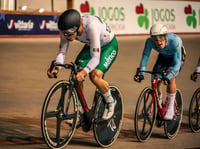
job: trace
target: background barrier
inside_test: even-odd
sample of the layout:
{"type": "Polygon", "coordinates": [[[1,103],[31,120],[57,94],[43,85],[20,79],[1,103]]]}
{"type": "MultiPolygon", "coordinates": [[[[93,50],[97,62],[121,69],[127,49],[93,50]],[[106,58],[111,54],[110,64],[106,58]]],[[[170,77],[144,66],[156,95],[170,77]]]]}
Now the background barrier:
{"type": "MultiPolygon", "coordinates": [[[[100,17],[106,21],[117,35],[129,35],[148,34],[150,28],[152,24],[158,23],[162,23],[166,24],[170,32],[179,33],[200,33],[200,2],[188,1],[165,1],[135,0],[128,0],[124,1],[118,0],[101,0],[101,4],[98,0],[74,0],[72,5],[75,9],[79,10],[82,15],[95,15],[100,17]]],[[[0,11],[0,37],[10,36],[31,35],[58,35],[57,22],[60,13],[52,13],[48,14],[44,13],[38,14],[32,14],[35,12],[23,13],[17,13],[13,11],[3,12],[5,11],[0,11]]]]}

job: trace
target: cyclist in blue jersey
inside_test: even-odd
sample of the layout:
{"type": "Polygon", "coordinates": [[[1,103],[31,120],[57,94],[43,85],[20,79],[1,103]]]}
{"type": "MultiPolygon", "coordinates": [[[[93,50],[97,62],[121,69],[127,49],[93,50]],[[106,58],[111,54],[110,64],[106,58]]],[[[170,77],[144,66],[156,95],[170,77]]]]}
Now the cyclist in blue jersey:
{"type": "MultiPolygon", "coordinates": [[[[182,56],[183,56],[182,51],[185,51],[184,48],[181,38],[177,35],[173,33],[168,33],[167,27],[163,24],[153,24],[150,30],[150,37],[147,38],[144,49],[141,61],[139,66],[140,70],[146,70],[147,61],[148,61],[152,49],[153,49],[159,53],[157,60],[153,68],[153,71],[159,72],[161,70],[166,70],[167,74],[165,78],[163,78],[164,82],[164,83],[167,87],[167,96],[169,100],[165,116],[164,117],[165,120],[171,120],[173,119],[174,111],[174,102],[176,94],[176,84],[175,79],[178,75],[184,62],[182,56]]],[[[137,75],[134,76],[134,80],[137,82],[142,82],[140,81],[144,79],[144,73],[142,72],[137,75]]],[[[158,86],[158,94],[160,101],[160,105],[162,102],[162,98],[161,85],[162,81],[160,81],[157,86],[158,86]]],[[[162,76],[157,75],[160,79],[162,76]]]]}
{"type": "Polygon", "coordinates": [[[198,75],[200,72],[200,58],[199,56],[198,62],[194,71],[191,75],[191,80],[196,81],[198,77],[198,75]]]}

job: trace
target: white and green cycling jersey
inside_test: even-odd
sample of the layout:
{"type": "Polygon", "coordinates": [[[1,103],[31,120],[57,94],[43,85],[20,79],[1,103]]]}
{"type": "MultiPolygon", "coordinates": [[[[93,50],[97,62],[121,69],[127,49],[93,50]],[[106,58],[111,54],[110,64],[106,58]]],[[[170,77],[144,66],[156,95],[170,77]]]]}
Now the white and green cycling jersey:
{"type": "MultiPolygon", "coordinates": [[[[94,16],[84,16],[82,17],[83,21],[83,31],[81,35],[76,37],[76,41],[77,40],[81,42],[86,44],[85,45],[77,57],[75,63],[82,67],[82,68],[86,70],[87,73],[89,73],[96,68],[100,70],[105,73],[110,67],[114,61],[118,53],[118,43],[113,32],[111,30],[109,26],[102,20],[98,17],[94,16]]],[[[60,46],[59,51],[56,58],[56,62],[59,63],[63,64],[68,50],[69,45],[69,41],[65,38],[62,32],[60,32],[60,46]]]]}

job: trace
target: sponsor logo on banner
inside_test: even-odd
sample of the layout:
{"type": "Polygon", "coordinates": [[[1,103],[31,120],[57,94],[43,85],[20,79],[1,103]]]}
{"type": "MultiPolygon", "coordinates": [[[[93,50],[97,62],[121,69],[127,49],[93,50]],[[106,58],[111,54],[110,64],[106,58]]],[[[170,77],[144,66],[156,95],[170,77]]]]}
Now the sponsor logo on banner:
{"type": "Polygon", "coordinates": [[[187,25],[195,29],[197,26],[196,12],[193,8],[192,10],[192,6],[190,4],[184,8],[184,13],[187,15],[186,20],[187,25]]]}
{"type": "Polygon", "coordinates": [[[9,23],[8,25],[7,23],[7,26],[9,30],[14,29],[16,29],[20,31],[27,31],[32,30],[34,26],[34,22],[33,22],[30,20],[27,21],[27,22],[23,20],[18,20],[15,22],[12,18],[9,23]]]}
{"type": "Polygon", "coordinates": [[[143,27],[147,30],[149,27],[149,23],[150,25],[148,15],[148,10],[144,8],[143,4],[141,3],[135,8],[136,14],[140,15],[139,16],[138,19],[138,23],[139,27],[143,27]]]}
{"type": "Polygon", "coordinates": [[[125,15],[125,8],[120,6],[119,7],[117,6],[113,7],[111,6],[105,7],[107,6],[91,6],[89,2],[86,0],[86,1],[80,4],[80,12],[84,14],[84,15],[88,15],[86,14],[97,16],[101,18],[107,22],[108,22],[109,26],[114,30],[116,30],[121,31],[126,29],[126,24],[124,22],[126,18],[125,15]]]}
{"type": "Polygon", "coordinates": [[[51,31],[58,31],[57,24],[57,22],[53,20],[49,20],[48,23],[46,20],[42,20],[42,23],[40,25],[40,29],[42,30],[47,29],[51,31]]]}
{"type": "Polygon", "coordinates": [[[143,3],[139,3],[141,4],[136,5],[135,10],[135,12],[138,16],[137,22],[139,27],[144,29],[148,31],[151,26],[152,25],[156,23],[163,23],[167,25],[168,29],[172,29],[172,30],[176,29],[175,22],[175,10],[172,8],[167,8],[163,6],[163,8],[161,7],[157,8],[152,8],[148,7],[148,9],[146,8],[145,7],[143,3]]]}

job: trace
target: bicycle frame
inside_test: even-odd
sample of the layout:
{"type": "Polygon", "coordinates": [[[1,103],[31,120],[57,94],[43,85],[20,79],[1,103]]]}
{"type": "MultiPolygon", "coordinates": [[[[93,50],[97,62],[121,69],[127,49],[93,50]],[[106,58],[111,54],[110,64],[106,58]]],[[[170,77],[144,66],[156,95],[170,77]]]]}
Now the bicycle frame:
{"type": "MultiPolygon", "coordinates": [[[[152,81],[151,87],[153,90],[151,105],[150,113],[152,110],[151,111],[153,104],[154,97],[156,99],[158,111],[160,115],[160,118],[162,121],[165,115],[168,103],[168,97],[166,97],[165,103],[163,107],[159,104],[159,101],[157,89],[157,84],[159,81],[163,81],[155,75],[152,81]]],[[[175,116],[179,115],[178,108],[176,103],[175,101],[175,106],[177,113],[174,114],[174,116],[175,116]]],[[[146,102],[148,98],[149,97],[147,97],[146,102]]]]}
{"type": "Polygon", "coordinates": [[[154,76],[154,78],[152,82],[152,86],[151,86],[153,90],[153,92],[151,106],[152,108],[154,98],[156,98],[157,105],[158,111],[160,115],[161,120],[163,120],[164,115],[165,115],[168,102],[168,98],[167,97],[164,105],[164,107],[162,107],[159,103],[159,101],[157,89],[157,83],[162,80],[156,76],[154,76]]]}
{"type": "MultiPolygon", "coordinates": [[[[61,66],[66,68],[67,69],[71,69],[71,73],[69,77],[69,80],[68,80],[71,85],[70,86],[70,93],[73,91],[71,90],[75,89],[77,94],[78,99],[81,104],[82,107],[85,113],[84,114],[86,115],[87,119],[90,124],[93,122],[94,116],[93,108],[90,110],[88,106],[82,91],[78,82],[76,79],[76,75],[78,71],[78,69],[74,64],[70,65],[64,64],[66,65],[60,64],[56,64],[56,66],[61,66]]],[[[71,94],[69,96],[69,100],[71,96],[71,94]]],[[[95,104],[95,101],[93,101],[94,103],[92,104],[95,104]]]]}

